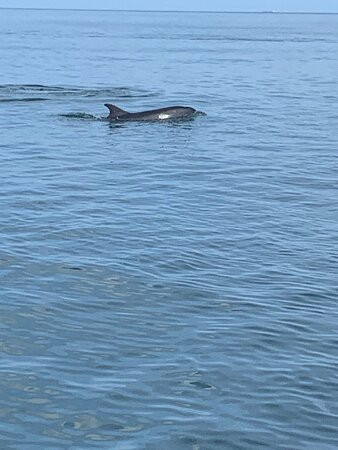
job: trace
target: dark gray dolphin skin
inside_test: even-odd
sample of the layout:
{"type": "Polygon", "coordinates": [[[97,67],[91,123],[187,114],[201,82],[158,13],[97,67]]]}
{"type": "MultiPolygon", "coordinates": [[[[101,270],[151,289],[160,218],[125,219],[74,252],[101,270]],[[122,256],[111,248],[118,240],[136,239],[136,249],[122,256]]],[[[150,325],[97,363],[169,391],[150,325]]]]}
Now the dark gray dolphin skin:
{"type": "Polygon", "coordinates": [[[197,113],[197,112],[194,108],[181,106],[175,106],[158,109],[132,113],[121,109],[114,105],[110,104],[104,104],[109,109],[110,113],[107,119],[111,121],[157,121],[173,119],[178,119],[191,117],[197,113]]]}

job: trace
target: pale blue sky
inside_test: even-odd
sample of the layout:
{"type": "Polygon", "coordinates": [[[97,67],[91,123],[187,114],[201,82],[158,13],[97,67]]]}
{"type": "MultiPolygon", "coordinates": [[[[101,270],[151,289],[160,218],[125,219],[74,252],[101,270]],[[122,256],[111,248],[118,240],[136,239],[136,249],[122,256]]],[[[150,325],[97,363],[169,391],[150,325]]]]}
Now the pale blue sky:
{"type": "Polygon", "coordinates": [[[298,11],[309,12],[338,12],[338,0],[118,0],[16,0],[0,0],[0,7],[43,8],[56,8],[113,9],[160,10],[197,10],[201,11],[206,10],[213,11],[259,11],[270,10],[296,12],[298,11]]]}

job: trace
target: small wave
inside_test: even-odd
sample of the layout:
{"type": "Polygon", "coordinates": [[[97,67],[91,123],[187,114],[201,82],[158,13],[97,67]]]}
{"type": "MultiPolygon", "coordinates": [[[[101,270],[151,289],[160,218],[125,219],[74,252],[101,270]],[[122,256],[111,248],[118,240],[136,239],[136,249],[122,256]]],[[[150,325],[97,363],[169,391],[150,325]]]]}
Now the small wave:
{"type": "Polygon", "coordinates": [[[61,114],[58,116],[61,117],[71,119],[90,120],[102,120],[102,118],[87,113],[77,112],[72,113],[71,111],[71,113],[67,113],[61,114]]]}
{"type": "Polygon", "coordinates": [[[49,100],[47,98],[35,97],[29,97],[27,98],[0,98],[0,103],[20,102],[34,102],[45,101],[49,100]]]}
{"type": "Polygon", "coordinates": [[[3,91],[13,92],[24,91],[39,91],[37,92],[46,91],[57,90],[57,91],[65,89],[60,87],[54,86],[47,86],[35,84],[27,84],[23,85],[9,84],[3,84],[5,85],[0,85],[0,92],[3,91]]]}
{"type": "Polygon", "coordinates": [[[42,101],[58,99],[61,97],[69,99],[84,98],[112,99],[121,98],[134,98],[151,97],[157,95],[152,92],[137,88],[119,87],[88,87],[60,86],[33,84],[5,84],[0,86],[0,101],[4,102],[17,101],[42,101]],[[44,98],[41,98],[41,93],[43,93],[44,98]]]}
{"type": "Polygon", "coordinates": [[[178,40],[183,41],[200,41],[211,42],[215,41],[228,42],[249,42],[257,43],[255,42],[278,43],[335,43],[335,40],[321,37],[316,38],[294,37],[285,38],[287,37],[276,38],[270,37],[261,36],[263,37],[235,36],[217,35],[213,36],[207,35],[202,35],[179,34],[169,37],[166,35],[139,35],[137,39],[154,40],[170,40],[174,41],[178,40]]]}

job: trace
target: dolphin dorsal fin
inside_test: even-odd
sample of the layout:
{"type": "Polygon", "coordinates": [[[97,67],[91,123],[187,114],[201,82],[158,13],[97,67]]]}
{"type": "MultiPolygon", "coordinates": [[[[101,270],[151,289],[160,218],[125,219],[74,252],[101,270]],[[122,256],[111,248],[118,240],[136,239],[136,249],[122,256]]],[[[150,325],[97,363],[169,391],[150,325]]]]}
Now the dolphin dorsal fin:
{"type": "Polygon", "coordinates": [[[112,104],[106,104],[103,106],[105,106],[109,109],[110,113],[108,117],[110,118],[114,118],[128,114],[127,111],[124,110],[112,104]]]}

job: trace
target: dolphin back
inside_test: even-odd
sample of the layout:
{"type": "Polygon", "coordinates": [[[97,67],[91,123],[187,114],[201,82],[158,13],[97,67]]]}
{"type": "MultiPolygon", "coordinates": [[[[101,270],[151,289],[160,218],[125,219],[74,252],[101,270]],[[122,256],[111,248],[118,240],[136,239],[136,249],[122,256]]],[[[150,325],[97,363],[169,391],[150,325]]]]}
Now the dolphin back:
{"type": "Polygon", "coordinates": [[[183,106],[174,106],[157,109],[138,112],[128,112],[112,104],[105,103],[105,105],[109,110],[110,113],[107,119],[113,121],[119,120],[126,121],[153,121],[173,119],[180,119],[194,116],[198,113],[194,108],[183,106]]]}

